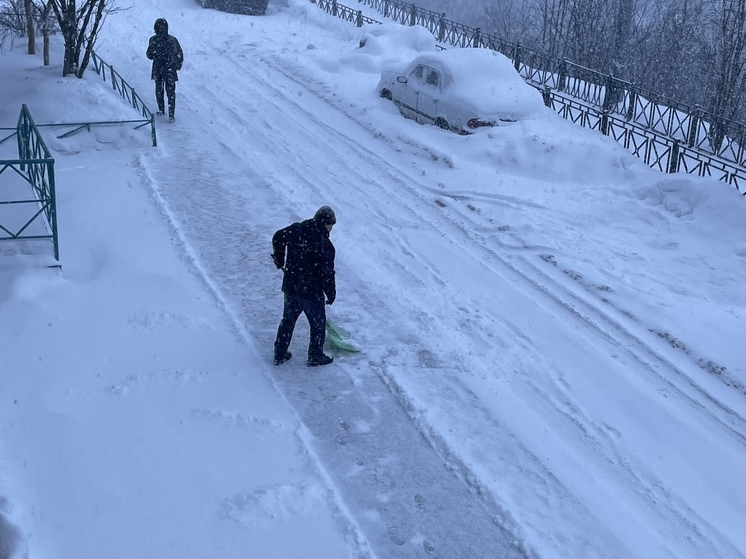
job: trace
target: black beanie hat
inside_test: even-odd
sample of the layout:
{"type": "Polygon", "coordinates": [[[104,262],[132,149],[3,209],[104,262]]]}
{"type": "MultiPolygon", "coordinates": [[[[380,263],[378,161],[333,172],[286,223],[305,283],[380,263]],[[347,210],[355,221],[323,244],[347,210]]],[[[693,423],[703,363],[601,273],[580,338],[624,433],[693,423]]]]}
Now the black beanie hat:
{"type": "Polygon", "coordinates": [[[336,218],[335,213],[331,207],[327,206],[321,206],[317,211],[314,216],[315,220],[323,224],[329,224],[334,225],[336,222],[336,218]]]}

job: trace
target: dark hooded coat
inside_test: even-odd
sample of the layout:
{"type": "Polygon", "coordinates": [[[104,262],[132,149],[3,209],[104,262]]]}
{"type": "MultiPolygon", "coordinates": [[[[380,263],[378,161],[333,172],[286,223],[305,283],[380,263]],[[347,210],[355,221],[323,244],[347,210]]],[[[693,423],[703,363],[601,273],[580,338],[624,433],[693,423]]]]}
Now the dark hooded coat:
{"type": "Polygon", "coordinates": [[[168,34],[168,25],[167,20],[160,18],[155,21],[154,28],[155,34],[150,38],[148,47],[146,53],[147,58],[153,61],[152,68],[151,79],[156,80],[160,79],[174,81],[178,80],[177,71],[181,70],[183,63],[184,57],[182,49],[177,39],[168,34]]]}
{"type": "Polygon", "coordinates": [[[320,219],[311,218],[279,230],[273,235],[273,260],[278,268],[284,268],[282,291],[287,294],[309,299],[326,297],[328,301],[333,302],[336,296],[334,261],[335,257],[335,250],[325,225],[320,219]]]}

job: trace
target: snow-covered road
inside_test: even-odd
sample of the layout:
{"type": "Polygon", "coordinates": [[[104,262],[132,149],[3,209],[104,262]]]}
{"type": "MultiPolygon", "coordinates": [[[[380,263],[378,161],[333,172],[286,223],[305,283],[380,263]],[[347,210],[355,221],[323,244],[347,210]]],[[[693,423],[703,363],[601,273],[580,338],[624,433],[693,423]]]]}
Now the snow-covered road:
{"type": "Polygon", "coordinates": [[[185,50],[186,62],[179,81],[176,124],[159,123],[159,148],[139,155],[134,167],[169,223],[180,251],[254,350],[253,372],[270,379],[307,428],[306,444],[346,517],[376,557],[507,558],[745,558],[746,366],[739,339],[743,324],[746,245],[731,236],[744,231],[733,196],[719,183],[655,174],[613,142],[549,115],[466,138],[405,120],[373,90],[383,63],[406,56],[417,35],[404,35],[398,50],[372,39],[358,49],[362,30],[324,14],[314,4],[293,0],[288,5],[272,4],[267,16],[252,18],[199,9],[191,0],[130,0],[132,9],[109,18],[97,52],[135,85],[146,101],[152,95],[144,46],[155,18],[165,16],[185,50]],[[269,257],[272,232],[309,216],[322,204],[332,205],[339,219],[332,236],[337,249],[338,298],[328,315],[352,333],[362,352],[315,371],[303,366],[307,329],[301,319],[293,342],[294,359],[279,368],[271,367],[271,348],[281,310],[280,277],[269,257]]]}
{"type": "MultiPolygon", "coordinates": [[[[332,371],[307,372],[299,359],[276,371],[275,380],[311,432],[322,464],[377,554],[387,556],[485,557],[553,547],[558,556],[591,557],[681,557],[681,540],[698,556],[738,557],[737,524],[715,522],[712,515],[731,499],[727,493],[707,496],[711,509],[692,501],[692,480],[715,475],[736,493],[738,457],[746,452],[743,394],[717,384],[687,352],[677,351],[675,324],[660,327],[616,293],[627,284],[626,272],[657,263],[637,260],[628,245],[651,231],[635,231],[636,224],[607,224],[607,216],[567,209],[571,200],[588,206],[592,184],[582,184],[569,200],[567,187],[559,193],[550,169],[521,168],[521,153],[513,154],[514,168],[505,170],[508,155],[496,156],[448,149],[461,139],[424,127],[399,134],[397,116],[367,100],[360,106],[334,86],[357,76],[331,67],[329,82],[319,77],[313,52],[338,48],[344,63],[358,30],[331,20],[329,37],[303,15],[309,7],[297,6],[252,20],[244,32],[238,17],[186,9],[171,24],[190,48],[179,92],[179,122],[161,128],[162,151],[141,158],[142,165],[206,276],[236,320],[250,331],[268,359],[280,305],[278,273],[270,266],[268,241],[273,229],[305,216],[324,202],[335,207],[340,302],[329,311],[336,320],[350,328],[365,351],[360,357],[340,360],[332,371]],[[208,17],[220,21],[190,40],[183,35],[208,17]],[[574,242],[582,234],[590,236],[578,260],[574,242]],[[598,275],[574,269],[576,259],[598,275]],[[379,112],[394,123],[378,124],[379,112]]],[[[599,151],[618,168],[605,178],[612,193],[632,179],[655,181],[628,156],[580,131],[582,147],[599,151]]],[[[494,139],[499,144],[548,151],[569,126],[551,121],[559,130],[543,139],[535,134],[549,123],[520,124],[494,139]]],[[[137,8],[146,23],[158,12],[137,8]]],[[[644,279],[653,284],[661,280],[655,268],[644,279]]]]}

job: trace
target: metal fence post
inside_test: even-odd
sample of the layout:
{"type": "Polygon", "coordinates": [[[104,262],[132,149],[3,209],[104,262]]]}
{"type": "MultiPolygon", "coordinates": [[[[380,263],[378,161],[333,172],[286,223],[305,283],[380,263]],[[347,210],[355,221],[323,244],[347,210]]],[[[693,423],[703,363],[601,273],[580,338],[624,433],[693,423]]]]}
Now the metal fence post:
{"type": "Polygon", "coordinates": [[[480,47],[481,45],[481,31],[479,27],[475,29],[475,32],[472,44],[473,47],[480,47]]]}
{"type": "MultiPolygon", "coordinates": [[[[23,160],[30,159],[30,138],[31,128],[30,123],[26,115],[28,111],[27,106],[23,104],[17,127],[18,147],[19,159],[23,160]]],[[[21,171],[25,171],[26,164],[22,161],[20,165],[21,171]]]]}
{"type": "Polygon", "coordinates": [[[609,111],[604,109],[602,112],[601,121],[601,128],[600,130],[603,135],[608,135],[609,113],[609,111]]]}
{"type": "Polygon", "coordinates": [[[337,0],[332,0],[332,15],[336,17],[338,16],[338,9],[337,0]]]}
{"type": "Polygon", "coordinates": [[[710,142],[712,150],[716,154],[718,153],[722,145],[725,135],[725,124],[722,118],[717,116],[713,115],[712,120],[710,123],[710,142]]]}
{"type": "Polygon", "coordinates": [[[609,74],[606,81],[606,85],[604,97],[602,104],[603,111],[608,111],[613,107],[616,102],[615,79],[612,74],[609,74]]]}
{"type": "Polygon", "coordinates": [[[410,26],[414,26],[416,23],[417,7],[413,4],[411,5],[410,16],[410,26]]]}
{"type": "Polygon", "coordinates": [[[673,144],[672,144],[670,161],[669,162],[668,173],[676,173],[678,170],[678,166],[679,150],[680,148],[678,140],[673,140],[673,144]]]}
{"type": "Polygon", "coordinates": [[[383,13],[384,17],[388,17],[389,13],[389,0],[383,0],[383,13]]]}
{"type": "Polygon", "coordinates": [[[152,145],[153,147],[157,147],[156,129],[155,122],[155,117],[156,116],[151,113],[150,122],[151,129],[152,145]]]}
{"type": "Polygon", "coordinates": [[[551,87],[547,85],[545,85],[545,86],[541,93],[542,93],[543,101],[546,107],[551,108],[552,104],[551,87]]]}
{"type": "Polygon", "coordinates": [[[563,57],[560,63],[559,70],[558,91],[564,91],[566,87],[568,74],[567,67],[567,59],[563,57]]]}
{"type": "Polygon", "coordinates": [[[625,117],[628,122],[634,119],[636,107],[637,99],[637,94],[636,87],[633,83],[629,90],[629,102],[627,110],[625,117]]]}
{"type": "Polygon", "coordinates": [[[356,25],[357,27],[361,27],[363,26],[362,11],[363,10],[358,10],[357,12],[356,21],[356,25]]]}
{"type": "Polygon", "coordinates": [[[699,123],[701,119],[701,109],[699,105],[695,105],[694,109],[694,113],[690,117],[690,121],[689,130],[687,136],[687,143],[688,147],[694,147],[696,143],[697,134],[699,123]]]}
{"type": "Polygon", "coordinates": [[[521,56],[522,48],[520,40],[516,45],[516,47],[514,53],[514,67],[516,71],[520,72],[521,56]]]}
{"type": "Polygon", "coordinates": [[[446,32],[446,24],[445,13],[441,13],[439,23],[438,40],[439,42],[443,42],[445,38],[446,32]]]}
{"type": "Polygon", "coordinates": [[[50,208],[48,215],[49,224],[52,231],[52,236],[55,260],[59,262],[59,244],[56,209],[56,190],[54,168],[53,160],[51,165],[47,165],[49,184],[50,208]]]}

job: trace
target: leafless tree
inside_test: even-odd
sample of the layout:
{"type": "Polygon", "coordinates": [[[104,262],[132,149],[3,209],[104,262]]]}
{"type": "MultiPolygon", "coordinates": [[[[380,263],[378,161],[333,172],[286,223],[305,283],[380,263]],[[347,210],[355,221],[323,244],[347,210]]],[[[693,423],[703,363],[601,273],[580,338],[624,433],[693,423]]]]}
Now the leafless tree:
{"type": "Polygon", "coordinates": [[[26,21],[28,44],[28,54],[32,55],[36,53],[34,21],[34,13],[32,0],[24,0],[24,9],[26,21]]]}
{"type": "Polygon", "coordinates": [[[649,90],[662,94],[669,98],[690,104],[702,104],[712,65],[703,54],[703,46],[708,40],[708,24],[703,18],[703,0],[675,0],[666,5],[659,4],[648,15],[646,29],[640,33],[644,38],[634,50],[634,78],[649,90]]]}
{"type": "Polygon", "coordinates": [[[717,16],[717,23],[711,49],[714,74],[714,89],[710,105],[711,111],[726,118],[732,118],[739,105],[744,87],[746,87],[746,4],[743,0],[722,0],[720,12],[717,16]]]}
{"type": "Polygon", "coordinates": [[[614,27],[614,38],[613,49],[611,55],[611,72],[616,76],[623,79],[628,79],[629,75],[629,66],[630,46],[632,39],[633,30],[634,0],[618,0],[618,6],[616,19],[614,27]]]}
{"type": "Polygon", "coordinates": [[[72,74],[79,78],[82,77],[87,66],[105,15],[117,10],[114,6],[114,0],[82,0],[79,7],[76,0],[51,0],[51,5],[62,33],[64,40],[63,77],[72,74]]]}
{"type": "Polygon", "coordinates": [[[50,47],[50,35],[53,26],[50,20],[50,16],[52,9],[52,0],[41,0],[41,5],[36,5],[36,8],[39,15],[39,25],[41,28],[43,40],[43,64],[47,67],[50,63],[49,53],[50,47]]]}
{"type": "Polygon", "coordinates": [[[25,37],[27,32],[27,22],[24,16],[25,12],[23,6],[24,0],[5,0],[0,5],[0,29],[6,34],[14,35],[20,37],[25,37]]]}
{"type": "Polygon", "coordinates": [[[567,56],[567,47],[573,0],[539,0],[532,9],[539,14],[535,21],[540,22],[540,29],[538,33],[540,43],[534,47],[550,55],[562,58],[567,56]]]}

